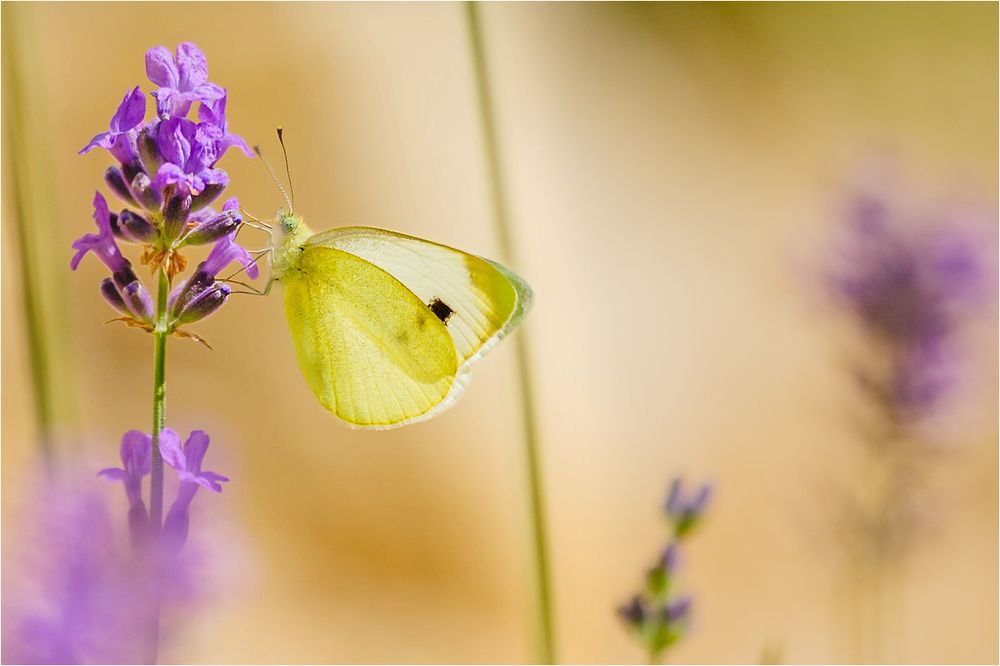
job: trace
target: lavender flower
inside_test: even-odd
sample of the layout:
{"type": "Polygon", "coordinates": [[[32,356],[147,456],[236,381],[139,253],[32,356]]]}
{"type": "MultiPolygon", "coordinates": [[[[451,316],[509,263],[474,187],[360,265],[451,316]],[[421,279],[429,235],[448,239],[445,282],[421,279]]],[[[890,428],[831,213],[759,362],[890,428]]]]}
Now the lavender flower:
{"type": "Polygon", "coordinates": [[[830,274],[829,281],[837,301],[853,318],[864,336],[889,360],[885,376],[876,378],[870,370],[863,376],[869,387],[875,389],[899,419],[910,421],[929,415],[938,407],[956,381],[955,371],[959,358],[956,336],[964,314],[982,300],[986,271],[985,261],[974,239],[949,221],[930,229],[921,229],[914,221],[897,216],[887,202],[869,195],[859,195],[847,220],[849,235],[845,250],[845,265],[830,274]]]}
{"type": "Polygon", "coordinates": [[[165,429],[161,434],[160,446],[164,461],[178,472],[180,482],[176,498],[171,507],[164,522],[162,538],[164,547],[167,552],[177,552],[186,541],[189,529],[189,511],[190,505],[199,488],[205,488],[217,493],[222,492],[221,482],[228,482],[228,478],[212,471],[202,471],[201,466],[209,445],[209,437],[204,431],[198,430],[192,431],[182,449],[178,434],[170,429],[165,429]]]}
{"type": "Polygon", "coordinates": [[[687,630],[692,606],[692,598],[686,595],[674,596],[675,579],[679,566],[680,544],[704,515],[711,493],[711,486],[704,484],[688,498],[683,494],[681,478],[676,478],[671,485],[665,512],[672,525],[672,540],[661,553],[655,565],[647,571],[645,589],[626,604],[618,608],[618,614],[645,648],[651,662],[658,663],[664,651],[683,638],[687,630]]]}
{"type": "MultiPolygon", "coordinates": [[[[142,261],[155,271],[162,267],[170,281],[188,266],[181,249],[190,245],[216,244],[207,266],[235,257],[242,261],[251,279],[259,274],[247,252],[235,242],[235,234],[242,222],[238,199],[230,198],[219,213],[208,206],[224,191],[230,179],[217,163],[229,148],[235,146],[250,157],[252,153],[243,139],[229,131],[226,115],[227,94],[224,88],[208,81],[207,63],[203,53],[191,43],[181,43],[174,54],[161,46],[146,52],[146,72],[158,88],[153,94],[157,101],[157,117],[144,124],[146,100],[138,86],[127,94],[112,119],[109,131],[97,135],[81,152],[101,147],[110,151],[121,163],[106,170],[105,181],[113,192],[128,205],[142,207],[140,211],[125,209],[112,214],[104,197],[98,193],[94,201],[98,234],[87,234],[72,244],[76,252],[70,266],[75,270],[86,253],[93,252],[112,271],[112,278],[101,283],[100,292],[126,323],[151,332],[155,327],[155,305],[122,253],[116,241],[143,245],[142,261]],[[197,102],[198,123],[186,117],[197,102]]],[[[222,267],[196,273],[174,291],[172,301],[182,305],[172,311],[167,323],[170,333],[200,339],[176,328],[203,318],[223,305],[232,290],[215,276],[222,267]]]]}

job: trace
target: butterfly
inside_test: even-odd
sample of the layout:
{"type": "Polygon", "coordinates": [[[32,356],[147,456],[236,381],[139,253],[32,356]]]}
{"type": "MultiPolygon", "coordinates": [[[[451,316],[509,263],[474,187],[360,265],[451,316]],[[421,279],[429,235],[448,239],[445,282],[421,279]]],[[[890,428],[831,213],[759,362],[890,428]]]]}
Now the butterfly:
{"type": "MultiPolygon", "coordinates": [[[[263,294],[276,282],[283,284],[285,312],[300,368],[316,398],[327,410],[352,427],[386,429],[430,419],[455,404],[468,382],[469,368],[521,322],[531,305],[533,291],[522,278],[498,263],[438,243],[374,227],[343,227],[314,234],[294,212],[294,189],[290,198],[258,147],[254,147],[288,204],[288,210],[278,210],[276,223],[259,227],[270,235],[271,277],[263,294]]],[[[282,149],[290,189],[291,181],[281,127],[276,130],[282,149]]]]}
{"type": "Polygon", "coordinates": [[[280,211],[272,235],[272,279],[283,285],[285,311],[300,368],[315,396],[326,409],[351,426],[374,428],[392,428],[432,418],[454,404],[467,384],[469,367],[519,324],[530,307],[533,291],[522,278],[498,263],[444,245],[387,230],[369,227],[337,228],[314,234],[297,215],[280,211]]]}

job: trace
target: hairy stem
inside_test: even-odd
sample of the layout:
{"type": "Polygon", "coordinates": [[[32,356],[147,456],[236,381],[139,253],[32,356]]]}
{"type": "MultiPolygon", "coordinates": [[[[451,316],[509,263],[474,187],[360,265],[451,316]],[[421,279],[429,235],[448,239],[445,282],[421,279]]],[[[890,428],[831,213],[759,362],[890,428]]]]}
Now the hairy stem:
{"type": "MultiPolygon", "coordinates": [[[[528,485],[533,549],[537,653],[536,662],[551,665],[556,662],[549,563],[544,502],[543,482],[535,417],[529,353],[523,331],[515,337],[518,381],[520,389],[526,471],[528,485]]],[[[494,223],[504,261],[514,262],[510,225],[506,204],[506,196],[500,163],[499,147],[478,7],[476,2],[466,2],[465,7],[472,54],[478,104],[485,151],[494,223]]]]}

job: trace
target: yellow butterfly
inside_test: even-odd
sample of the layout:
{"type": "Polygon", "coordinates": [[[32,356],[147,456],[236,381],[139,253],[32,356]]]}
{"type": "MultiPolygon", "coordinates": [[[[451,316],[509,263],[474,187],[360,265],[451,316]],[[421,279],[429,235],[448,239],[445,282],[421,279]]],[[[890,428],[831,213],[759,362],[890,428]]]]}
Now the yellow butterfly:
{"type": "MultiPolygon", "coordinates": [[[[271,277],[263,293],[276,281],[285,286],[285,309],[300,368],[317,399],[332,413],[351,426],[384,429],[429,419],[454,404],[467,384],[469,367],[508,334],[523,318],[531,304],[532,290],[521,278],[500,264],[434,242],[369,226],[337,228],[314,234],[294,212],[293,197],[289,197],[258,147],[254,147],[288,204],[288,212],[279,209],[276,224],[263,226],[271,238],[271,277]]],[[[281,127],[276,133],[285,154],[281,127]]]]}
{"type": "Polygon", "coordinates": [[[468,381],[469,368],[519,323],[531,304],[532,290],[521,278],[499,264],[431,241],[371,227],[344,227],[315,234],[296,215],[279,211],[277,226],[272,231],[272,279],[284,285],[286,315],[302,373],[319,401],[331,412],[351,426],[389,428],[425,420],[447,409],[457,400],[468,381]]]}

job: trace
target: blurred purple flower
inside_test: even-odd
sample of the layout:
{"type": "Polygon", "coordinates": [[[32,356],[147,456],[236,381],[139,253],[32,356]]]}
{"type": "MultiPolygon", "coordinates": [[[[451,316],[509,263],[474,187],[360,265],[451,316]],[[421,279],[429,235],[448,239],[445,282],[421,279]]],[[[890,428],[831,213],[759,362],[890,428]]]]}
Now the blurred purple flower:
{"type": "Polygon", "coordinates": [[[928,229],[895,213],[886,201],[870,195],[858,195],[847,218],[849,235],[844,248],[844,265],[828,274],[828,279],[837,302],[854,317],[863,333],[888,353],[890,369],[882,390],[899,417],[917,418],[933,410],[954,384],[958,353],[955,337],[966,310],[981,301],[987,279],[987,263],[977,240],[946,215],[936,226],[928,229]]]}
{"type": "Polygon", "coordinates": [[[148,639],[155,598],[153,589],[139,573],[155,569],[140,569],[137,562],[119,547],[106,505],[96,494],[71,491],[55,485],[46,488],[44,503],[38,506],[38,514],[26,522],[37,530],[18,542],[23,551],[23,561],[16,565],[18,591],[5,596],[3,663],[139,663],[143,658],[143,643],[148,639]]]}
{"type": "Polygon", "coordinates": [[[662,653],[684,637],[688,629],[687,621],[690,615],[693,602],[689,595],[676,596],[674,592],[676,575],[679,567],[680,549],[682,541],[703,516],[711,495],[711,486],[705,483],[689,496],[684,495],[681,478],[672,480],[665,511],[672,524],[672,538],[667,547],[663,549],[655,565],[647,571],[644,589],[626,604],[618,608],[617,612],[644,647],[651,663],[658,663],[662,653]]]}
{"type": "Polygon", "coordinates": [[[202,51],[192,43],[186,42],[178,45],[175,55],[161,45],[148,50],[145,57],[147,75],[151,82],[158,85],[159,89],[152,94],[157,100],[158,115],[163,119],[186,116],[193,102],[198,101],[204,103],[224,98],[225,92],[220,86],[208,82],[208,70],[207,61],[202,51]]]}
{"type": "Polygon", "coordinates": [[[145,116],[146,102],[144,95],[138,86],[126,94],[111,120],[108,132],[98,133],[79,153],[84,154],[97,147],[101,147],[110,151],[114,157],[124,164],[136,159],[136,129],[142,122],[145,116]]]}

